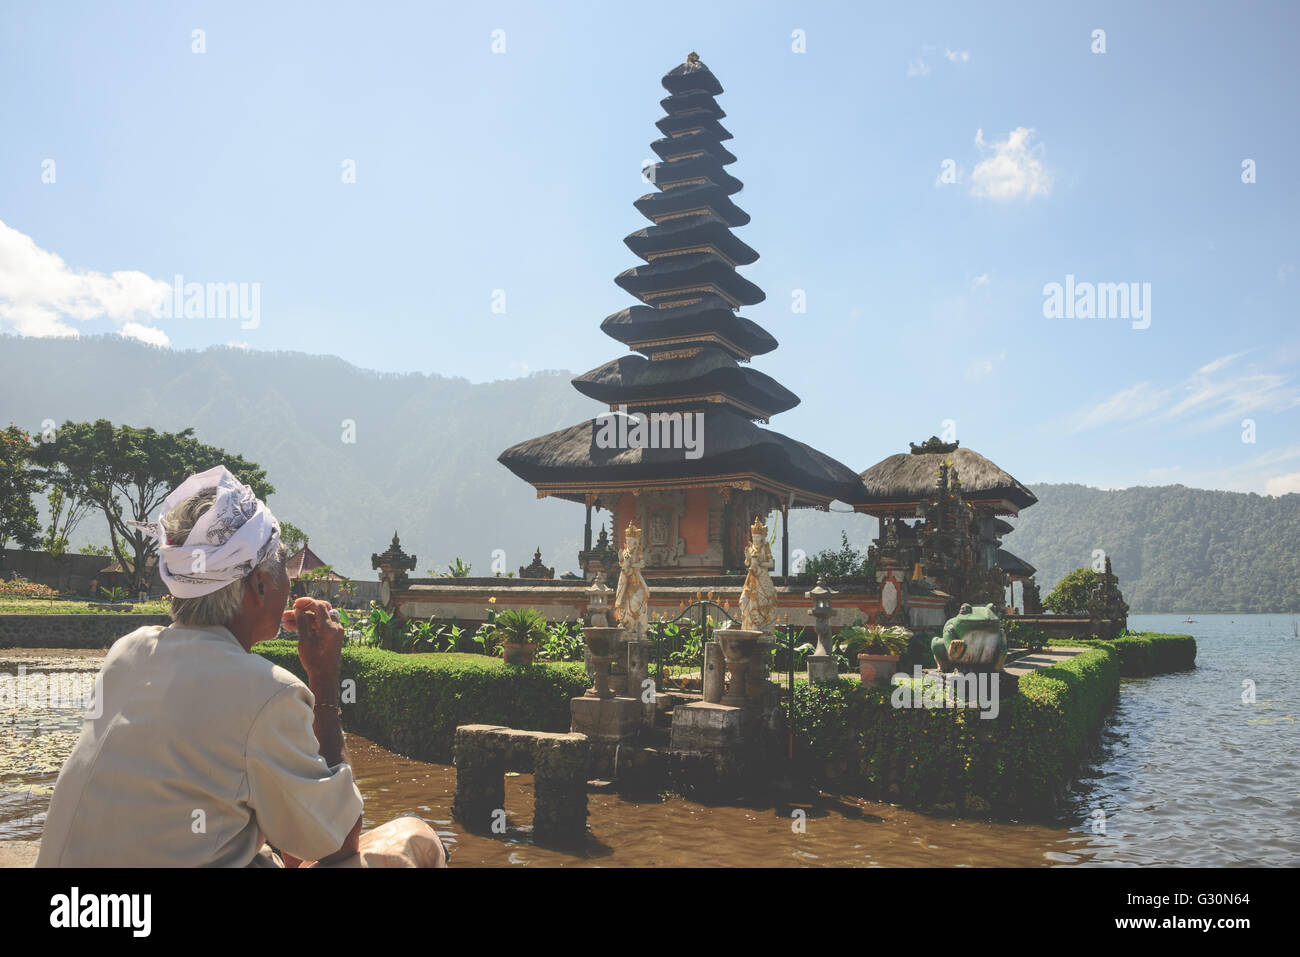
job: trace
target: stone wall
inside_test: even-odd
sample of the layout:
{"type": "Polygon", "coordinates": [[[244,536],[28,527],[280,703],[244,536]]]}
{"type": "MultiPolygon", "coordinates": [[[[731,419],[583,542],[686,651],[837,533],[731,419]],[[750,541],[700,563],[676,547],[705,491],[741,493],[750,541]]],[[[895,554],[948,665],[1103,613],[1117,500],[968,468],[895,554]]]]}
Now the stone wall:
{"type": "MultiPolygon", "coordinates": [[[[3,567],[0,576],[9,579],[15,572],[26,580],[46,585],[57,590],[85,595],[90,593],[90,582],[96,579],[101,587],[107,587],[112,580],[121,583],[121,576],[106,575],[101,571],[115,560],[113,556],[68,554],[58,563],[46,551],[5,549],[3,567]]],[[[164,592],[157,570],[153,568],[150,575],[150,595],[164,592]]]]}
{"type": "Polygon", "coordinates": [[[22,615],[0,614],[0,648],[107,648],[119,638],[143,626],[171,624],[169,616],[106,612],[86,614],[51,615],[22,615]]]}
{"type": "MultiPolygon", "coordinates": [[[[588,584],[580,581],[501,579],[414,579],[392,596],[402,616],[413,619],[457,620],[461,625],[472,628],[486,620],[487,609],[534,608],[551,620],[577,621],[586,614],[588,584]]],[[[690,603],[698,592],[712,592],[716,602],[728,601],[732,615],[739,615],[738,606],[743,577],[730,575],[723,584],[708,584],[721,579],[656,579],[649,582],[649,612],[667,620],[677,615],[681,606],[690,603]]],[[[830,621],[836,631],[860,618],[864,620],[881,612],[878,587],[870,591],[863,585],[834,585],[838,593],[834,600],[835,614],[830,621]]],[[[776,578],[777,614],[795,626],[811,627],[815,623],[805,593],[813,584],[784,585],[776,578]]],[[[938,625],[944,623],[940,607],[938,625]]],[[[617,582],[606,582],[612,588],[617,582]]]]}

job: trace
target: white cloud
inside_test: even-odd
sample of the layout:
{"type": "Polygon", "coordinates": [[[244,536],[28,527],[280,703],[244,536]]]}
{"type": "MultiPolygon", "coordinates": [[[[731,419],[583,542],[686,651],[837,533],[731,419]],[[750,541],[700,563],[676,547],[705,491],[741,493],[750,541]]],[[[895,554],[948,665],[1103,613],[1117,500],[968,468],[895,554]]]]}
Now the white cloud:
{"type": "Polygon", "coordinates": [[[78,334],[71,321],[83,322],[103,318],[137,327],[133,331],[155,336],[161,332],[131,321],[147,317],[172,293],[169,284],[133,270],[117,271],[107,275],[92,271],[79,271],[70,267],[56,254],[42,249],[28,236],[0,221],[0,324],[9,323],[18,334],[26,336],[74,336],[78,334]]]}
{"type": "Polygon", "coordinates": [[[985,274],[975,277],[973,281],[973,288],[977,288],[991,284],[991,273],[985,273],[985,274]]]}
{"type": "Polygon", "coordinates": [[[918,57],[917,59],[908,62],[906,72],[907,77],[918,76],[927,76],[930,72],[930,68],[923,59],[918,57]]]}
{"type": "Polygon", "coordinates": [[[956,51],[945,48],[945,55],[950,62],[957,63],[969,63],[970,55],[968,51],[956,51]]]}
{"type": "Polygon", "coordinates": [[[1074,431],[1078,432],[1108,424],[1134,419],[1151,413],[1160,407],[1164,399],[1164,392],[1154,389],[1149,382],[1140,382],[1117,393],[1100,403],[1076,415],[1074,431]]]}
{"type": "Polygon", "coordinates": [[[1300,493],[1300,472],[1296,472],[1270,478],[1265,481],[1265,494],[1271,496],[1279,496],[1291,493],[1300,493]]]}
{"type": "Polygon", "coordinates": [[[1300,472],[1291,472],[1290,475],[1282,475],[1276,476],[1264,482],[1264,495],[1285,495],[1295,492],[1300,492],[1300,472]]]}
{"type": "Polygon", "coordinates": [[[1209,374],[1218,371],[1242,356],[1253,350],[1244,350],[1244,351],[1232,354],[1215,359],[1201,367],[1198,371],[1198,374],[1209,374]]]}
{"type": "Polygon", "coordinates": [[[1295,266],[1291,264],[1283,264],[1277,269],[1276,277],[1279,282],[1286,282],[1295,271],[1295,266]]]}
{"type": "Polygon", "coordinates": [[[977,164],[971,175],[971,191],[974,196],[999,200],[1007,200],[1049,195],[1052,183],[1051,176],[1042,160],[1044,149],[1042,144],[1031,145],[1034,133],[1032,128],[1018,127],[1004,140],[994,142],[991,146],[984,141],[982,129],[976,131],[975,145],[982,151],[993,152],[977,164]]]}
{"type": "Polygon", "coordinates": [[[118,331],[121,336],[137,340],[152,345],[164,347],[170,345],[169,336],[161,329],[145,325],[138,322],[131,321],[122,325],[118,331]]]}
{"type": "Polygon", "coordinates": [[[1300,388],[1292,384],[1293,377],[1291,373],[1235,370],[1231,368],[1234,362],[1252,349],[1213,359],[1180,382],[1166,387],[1157,387],[1146,381],[1140,382],[1077,414],[1074,421],[1075,432],[1112,424],[1129,423],[1151,426],[1186,421],[1197,431],[1240,425],[1242,418],[1260,412],[1278,413],[1300,406],[1300,388]]]}

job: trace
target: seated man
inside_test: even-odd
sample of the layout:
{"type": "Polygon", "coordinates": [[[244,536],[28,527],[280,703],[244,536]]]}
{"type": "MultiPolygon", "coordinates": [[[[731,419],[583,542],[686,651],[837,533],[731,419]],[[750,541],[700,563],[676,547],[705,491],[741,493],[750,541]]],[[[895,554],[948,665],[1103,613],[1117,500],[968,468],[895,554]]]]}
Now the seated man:
{"type": "Polygon", "coordinates": [[[345,636],[329,603],[302,597],[285,612],[290,586],[278,522],[250,488],[220,466],[186,480],[163,501],[159,522],[143,527],[159,539],[158,569],[172,597],[172,626],[144,626],[115,642],[104,661],[95,702],[99,717],[87,717],[77,744],[59,774],[47,817],[37,866],[297,866],[303,862],[350,866],[445,866],[445,852],[434,830],[417,818],[401,818],[361,835],[362,800],[348,761],[338,708],[340,651],[345,636]],[[250,651],[255,643],[275,637],[282,622],[299,633],[299,653],[309,684],[250,651]]]}

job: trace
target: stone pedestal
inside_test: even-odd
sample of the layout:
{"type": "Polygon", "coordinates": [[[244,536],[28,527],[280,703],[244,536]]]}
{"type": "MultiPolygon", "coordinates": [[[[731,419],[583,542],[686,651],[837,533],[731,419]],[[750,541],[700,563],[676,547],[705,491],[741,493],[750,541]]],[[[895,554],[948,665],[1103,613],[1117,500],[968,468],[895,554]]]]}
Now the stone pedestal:
{"type": "Polygon", "coordinates": [[[585,697],[571,699],[571,733],[583,734],[590,742],[588,777],[612,777],[620,746],[635,744],[644,722],[643,706],[639,699],[622,696],[603,698],[585,697]]]}
{"type": "Polygon", "coordinates": [[[610,627],[588,626],[584,631],[584,637],[587,647],[587,658],[589,665],[589,673],[593,675],[593,686],[586,691],[585,697],[607,698],[614,697],[615,691],[611,688],[609,679],[611,665],[614,660],[613,653],[618,644],[619,629],[610,627]]]}
{"type": "Polygon", "coordinates": [[[632,687],[627,670],[628,664],[628,649],[629,641],[625,632],[621,628],[617,630],[616,639],[611,643],[610,652],[613,660],[610,671],[609,686],[616,696],[634,697],[638,696],[632,687]]]}
{"type": "Polygon", "coordinates": [[[763,659],[773,645],[760,631],[740,629],[720,629],[714,633],[715,639],[720,646],[725,657],[725,665],[730,674],[731,678],[721,703],[736,707],[749,707],[763,697],[763,659]]]}
{"type": "Polygon", "coordinates": [[[811,655],[806,659],[807,665],[807,672],[811,683],[819,684],[833,682],[838,676],[838,668],[836,660],[833,655],[811,655]]]}
{"type": "Polygon", "coordinates": [[[674,708],[670,750],[668,757],[670,775],[675,787],[683,793],[714,799],[736,794],[761,766],[759,714],[755,708],[742,708],[706,702],[687,704],[674,708]]]}
{"type": "Polygon", "coordinates": [[[642,705],[643,717],[647,724],[653,724],[655,707],[653,695],[646,700],[646,681],[650,676],[650,642],[645,640],[631,640],[626,643],[627,651],[627,672],[628,674],[625,696],[637,699],[642,705]]]}
{"type": "Polygon", "coordinates": [[[726,668],[721,646],[717,641],[708,641],[704,647],[704,657],[702,681],[702,694],[704,702],[715,704],[721,703],[725,687],[725,674],[726,668]]]}
{"type": "Polygon", "coordinates": [[[641,724],[642,714],[640,699],[619,696],[608,698],[584,697],[571,699],[571,732],[585,735],[593,741],[623,743],[633,741],[641,724]]]}
{"type": "Polygon", "coordinates": [[[716,752],[737,750],[742,744],[746,723],[744,709],[710,702],[697,702],[686,705],[680,705],[674,709],[671,739],[671,750],[676,751],[697,751],[716,752]]]}

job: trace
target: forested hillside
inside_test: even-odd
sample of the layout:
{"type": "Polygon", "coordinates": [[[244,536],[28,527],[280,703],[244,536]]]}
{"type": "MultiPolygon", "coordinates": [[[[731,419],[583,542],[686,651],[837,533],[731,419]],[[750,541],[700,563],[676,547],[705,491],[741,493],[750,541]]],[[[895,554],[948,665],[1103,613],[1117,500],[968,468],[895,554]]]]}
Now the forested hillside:
{"type": "Polygon", "coordinates": [[[1007,548],[1036,566],[1044,595],[1068,571],[1091,564],[1094,549],[1103,549],[1110,558],[1132,612],[1300,612],[1300,495],[1292,494],[1276,498],[1245,493],[1188,488],[1181,485],[1102,490],[1071,484],[1041,484],[1032,486],[1040,502],[1024,512],[1006,541],[1007,548]]]}

